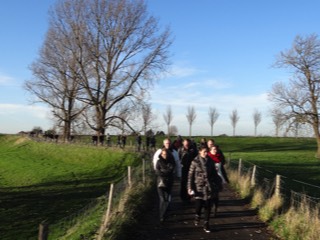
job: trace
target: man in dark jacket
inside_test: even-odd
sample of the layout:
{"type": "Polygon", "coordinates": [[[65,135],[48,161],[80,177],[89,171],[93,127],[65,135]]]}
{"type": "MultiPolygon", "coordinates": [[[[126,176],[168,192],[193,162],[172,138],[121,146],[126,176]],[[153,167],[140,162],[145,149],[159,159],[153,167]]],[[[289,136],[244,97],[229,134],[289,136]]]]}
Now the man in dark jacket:
{"type": "Polygon", "coordinates": [[[187,190],[188,174],[191,162],[197,155],[196,149],[191,148],[189,139],[185,139],[182,144],[183,144],[181,148],[178,150],[180,162],[181,164],[181,177],[180,194],[181,200],[186,203],[190,202],[191,196],[189,195],[187,190]]]}

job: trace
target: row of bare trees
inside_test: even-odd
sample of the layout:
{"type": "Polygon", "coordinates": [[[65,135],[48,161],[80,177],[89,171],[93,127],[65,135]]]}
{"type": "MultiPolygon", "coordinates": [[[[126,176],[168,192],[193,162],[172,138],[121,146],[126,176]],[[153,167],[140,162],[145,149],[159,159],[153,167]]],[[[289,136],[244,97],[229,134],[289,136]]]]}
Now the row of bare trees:
{"type": "Polygon", "coordinates": [[[69,139],[73,126],[86,126],[99,136],[104,134],[108,127],[122,128],[125,126],[134,131],[130,123],[130,119],[136,119],[135,114],[139,111],[145,113],[143,120],[146,127],[149,123],[149,105],[145,103],[148,90],[159,73],[167,68],[169,55],[168,49],[171,44],[170,32],[168,28],[160,28],[157,19],[147,13],[146,6],[143,1],[126,0],[63,0],[57,2],[49,13],[49,27],[38,57],[30,66],[34,78],[25,82],[25,88],[35,97],[34,102],[40,101],[50,106],[54,120],[61,129],[65,140],[69,139]]]}
{"type": "MultiPolygon", "coordinates": [[[[170,105],[168,105],[164,114],[163,113],[163,118],[167,126],[167,132],[169,136],[177,132],[176,126],[172,125],[171,125],[173,118],[173,114],[172,109],[170,105]]],[[[210,107],[208,111],[208,122],[210,126],[211,130],[211,136],[213,136],[213,127],[220,115],[216,108],[214,107],[210,107]]],[[[189,136],[192,136],[192,126],[196,119],[197,115],[194,106],[188,106],[186,116],[187,120],[189,124],[189,136]]],[[[237,109],[234,109],[230,115],[229,117],[230,117],[231,124],[233,128],[233,136],[235,136],[235,132],[237,124],[240,118],[237,109]]],[[[254,134],[256,137],[257,133],[257,128],[260,123],[262,119],[262,113],[256,109],[255,109],[253,114],[254,130],[254,134]]]]}

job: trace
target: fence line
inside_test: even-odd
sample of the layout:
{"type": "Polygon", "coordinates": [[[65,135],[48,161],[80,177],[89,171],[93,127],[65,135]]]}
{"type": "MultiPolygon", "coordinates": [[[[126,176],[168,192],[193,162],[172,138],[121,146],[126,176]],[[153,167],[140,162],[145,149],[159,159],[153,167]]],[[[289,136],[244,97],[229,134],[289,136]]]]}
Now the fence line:
{"type": "Polygon", "coordinates": [[[275,172],[250,162],[242,159],[236,160],[231,159],[231,155],[229,155],[228,164],[229,168],[233,169],[238,172],[238,175],[246,174],[250,174],[251,178],[250,180],[252,188],[258,187],[262,188],[265,194],[269,198],[274,194],[282,197],[286,203],[283,205],[287,207],[292,206],[296,208],[302,204],[306,204],[313,209],[320,208],[320,186],[308,183],[298,180],[289,178],[289,177],[275,173],[275,172]]]}
{"type": "MultiPolygon", "coordinates": [[[[137,167],[133,167],[129,166],[128,171],[119,181],[115,183],[111,183],[107,192],[103,195],[93,200],[77,212],[73,213],[66,217],[59,220],[59,222],[52,224],[47,220],[40,223],[39,226],[38,240],[59,239],[63,239],[70,230],[72,228],[76,227],[77,224],[79,224],[96,211],[104,212],[101,224],[100,231],[98,228],[96,235],[101,239],[103,235],[107,230],[108,223],[110,219],[110,215],[114,212],[120,211],[118,210],[124,207],[120,205],[121,199],[126,191],[132,186],[136,183],[141,183],[145,184],[146,180],[146,174],[151,172],[151,164],[146,164],[143,158],[142,161],[137,167]]],[[[81,239],[81,236],[78,238],[81,239]]]]}

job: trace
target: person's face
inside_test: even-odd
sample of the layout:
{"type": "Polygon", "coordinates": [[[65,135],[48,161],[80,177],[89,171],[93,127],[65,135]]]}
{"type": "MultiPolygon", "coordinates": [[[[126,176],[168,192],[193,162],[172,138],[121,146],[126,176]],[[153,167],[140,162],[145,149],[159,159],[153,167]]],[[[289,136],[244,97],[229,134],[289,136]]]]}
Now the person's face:
{"type": "Polygon", "coordinates": [[[209,140],[207,143],[208,148],[211,149],[214,145],[213,141],[209,140]]]}
{"type": "Polygon", "coordinates": [[[207,156],[207,149],[203,149],[200,151],[200,155],[203,159],[204,158],[207,156]]]}
{"type": "Polygon", "coordinates": [[[183,140],[183,144],[184,148],[188,149],[189,147],[189,141],[185,140],[184,142],[183,140]]]}
{"type": "Polygon", "coordinates": [[[212,147],[210,150],[210,151],[214,156],[217,152],[217,151],[216,147],[212,147]]]}
{"type": "Polygon", "coordinates": [[[164,143],[164,147],[167,149],[169,149],[170,145],[170,141],[169,140],[165,140],[164,143]]]}
{"type": "Polygon", "coordinates": [[[162,150],[161,155],[163,158],[163,159],[167,159],[167,151],[163,151],[162,150]]]}

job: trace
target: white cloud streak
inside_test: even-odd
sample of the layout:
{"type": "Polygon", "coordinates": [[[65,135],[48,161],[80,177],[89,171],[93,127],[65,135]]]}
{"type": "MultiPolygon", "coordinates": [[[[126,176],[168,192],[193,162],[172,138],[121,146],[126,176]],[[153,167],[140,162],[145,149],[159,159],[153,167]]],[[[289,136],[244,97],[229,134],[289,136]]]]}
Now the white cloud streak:
{"type": "Polygon", "coordinates": [[[14,83],[14,79],[11,77],[4,75],[0,73],[0,87],[1,85],[3,86],[12,85],[14,83]]]}

